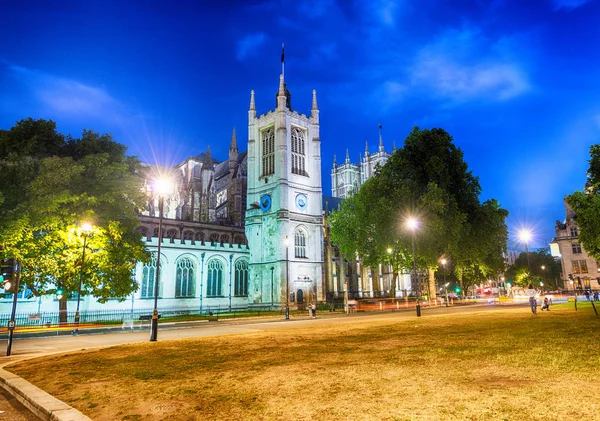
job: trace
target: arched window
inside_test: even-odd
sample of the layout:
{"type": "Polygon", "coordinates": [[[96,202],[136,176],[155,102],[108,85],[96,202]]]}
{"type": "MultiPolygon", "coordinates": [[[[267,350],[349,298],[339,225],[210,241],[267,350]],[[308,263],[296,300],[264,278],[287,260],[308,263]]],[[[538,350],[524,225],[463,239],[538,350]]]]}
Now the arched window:
{"type": "Polygon", "coordinates": [[[195,264],[190,258],[184,258],[179,260],[177,264],[176,275],[176,288],[175,297],[195,297],[195,264]]]}
{"type": "Polygon", "coordinates": [[[303,130],[297,127],[292,127],[291,135],[292,147],[292,174],[308,175],[305,170],[305,134],[303,130]]]}
{"type": "Polygon", "coordinates": [[[295,234],[295,257],[298,258],[306,258],[306,236],[304,232],[300,230],[298,230],[295,234]]]}
{"type": "MultiPolygon", "coordinates": [[[[151,261],[143,266],[142,272],[141,293],[141,298],[154,298],[154,291],[156,272],[156,267],[157,259],[156,255],[153,255],[151,261]]],[[[159,296],[161,296],[162,273],[163,271],[161,270],[159,276],[159,296]]],[[[163,266],[161,261],[161,269],[163,266]]]]}
{"type": "Polygon", "coordinates": [[[274,173],[275,144],[274,127],[271,127],[261,132],[262,144],[262,172],[261,177],[269,175],[274,173]]]}
{"type": "Polygon", "coordinates": [[[248,261],[240,260],[235,265],[235,283],[234,296],[248,296],[248,261]]]}
{"type": "Polygon", "coordinates": [[[207,294],[207,296],[211,297],[222,296],[223,265],[220,261],[216,260],[211,260],[208,264],[207,294]]]}

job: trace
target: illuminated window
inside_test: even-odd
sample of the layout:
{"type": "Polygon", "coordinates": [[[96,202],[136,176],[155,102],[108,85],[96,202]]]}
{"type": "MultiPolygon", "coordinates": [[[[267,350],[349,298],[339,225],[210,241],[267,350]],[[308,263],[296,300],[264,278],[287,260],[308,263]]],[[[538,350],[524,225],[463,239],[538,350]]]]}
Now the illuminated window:
{"type": "Polygon", "coordinates": [[[175,297],[194,297],[195,293],[195,267],[194,262],[188,258],[184,258],[179,260],[177,264],[176,277],[176,290],[175,297]]]}
{"type": "Polygon", "coordinates": [[[243,261],[238,261],[235,265],[235,283],[234,296],[248,296],[248,261],[243,261]]]}
{"type": "Polygon", "coordinates": [[[581,273],[580,270],[579,261],[577,260],[573,260],[572,263],[573,268],[573,272],[574,274],[578,274],[581,273]]]}
{"type": "Polygon", "coordinates": [[[262,140],[262,176],[274,174],[275,143],[274,128],[275,127],[271,127],[261,132],[262,140]]]}
{"type": "Polygon", "coordinates": [[[586,260],[581,260],[580,263],[581,273],[588,273],[588,269],[587,262],[586,260]]]}
{"type": "Polygon", "coordinates": [[[572,253],[575,254],[581,254],[582,252],[581,244],[573,242],[575,243],[572,243],[572,253]]]}
{"type": "Polygon", "coordinates": [[[305,132],[301,129],[297,127],[292,127],[291,135],[292,149],[292,173],[297,174],[303,175],[307,175],[305,168],[305,132]]]}
{"type": "MultiPolygon", "coordinates": [[[[144,265],[142,272],[141,292],[140,294],[141,298],[154,298],[154,291],[156,271],[157,258],[155,254],[152,258],[150,262],[144,265]]],[[[159,275],[159,296],[161,296],[161,290],[160,286],[162,279],[162,270],[159,275]]],[[[162,269],[162,262],[161,267],[162,269]]]]}
{"type": "Polygon", "coordinates": [[[208,264],[207,294],[208,297],[222,296],[223,265],[220,261],[216,260],[211,260],[208,264]]]}
{"type": "Polygon", "coordinates": [[[295,234],[295,257],[298,258],[306,258],[306,236],[304,232],[300,230],[298,230],[295,234]]]}

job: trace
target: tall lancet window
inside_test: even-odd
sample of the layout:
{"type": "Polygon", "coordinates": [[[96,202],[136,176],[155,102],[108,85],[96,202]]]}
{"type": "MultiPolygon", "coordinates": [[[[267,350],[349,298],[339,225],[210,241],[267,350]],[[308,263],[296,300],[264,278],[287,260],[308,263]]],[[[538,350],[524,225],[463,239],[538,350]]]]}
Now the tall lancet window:
{"type": "Polygon", "coordinates": [[[291,135],[292,151],[292,173],[297,174],[303,175],[307,176],[305,165],[305,132],[301,129],[297,127],[292,127],[291,135]]]}
{"type": "Polygon", "coordinates": [[[262,176],[266,176],[274,173],[275,148],[275,144],[274,127],[271,127],[261,132],[262,140],[262,176]]]}

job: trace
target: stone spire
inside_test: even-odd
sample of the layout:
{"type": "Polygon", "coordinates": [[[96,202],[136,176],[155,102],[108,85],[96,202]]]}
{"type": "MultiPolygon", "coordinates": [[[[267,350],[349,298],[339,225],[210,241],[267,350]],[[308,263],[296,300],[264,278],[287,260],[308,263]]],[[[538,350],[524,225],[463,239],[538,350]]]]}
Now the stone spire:
{"type": "Polygon", "coordinates": [[[313,121],[314,124],[319,124],[319,112],[317,104],[317,100],[316,91],[317,90],[313,89],[312,106],[311,114],[313,121]]]}
{"type": "Polygon", "coordinates": [[[396,147],[395,140],[393,140],[392,143],[392,153],[394,153],[396,151],[396,147]]]}
{"type": "Polygon", "coordinates": [[[235,125],[233,128],[230,146],[229,151],[229,164],[230,168],[234,167],[238,157],[238,151],[236,139],[236,134],[235,125]]]}
{"type": "Polygon", "coordinates": [[[344,162],[348,163],[350,162],[349,151],[347,147],[346,154],[346,161],[344,162]]]}
{"type": "Polygon", "coordinates": [[[254,90],[251,90],[251,95],[249,111],[248,110],[249,117],[250,119],[255,118],[256,118],[255,97],[255,93],[254,90]]]}
{"type": "Polygon", "coordinates": [[[334,154],[333,161],[333,167],[335,168],[337,165],[336,154],[334,154]]]}
{"type": "Polygon", "coordinates": [[[212,171],[213,169],[213,162],[210,151],[210,146],[208,146],[207,149],[204,159],[204,161],[202,169],[204,170],[208,170],[212,171]]]}
{"type": "Polygon", "coordinates": [[[368,157],[369,153],[368,148],[368,141],[366,141],[365,154],[365,158],[368,157]]]}
{"type": "Polygon", "coordinates": [[[379,133],[379,146],[378,150],[379,152],[383,152],[384,150],[383,142],[381,132],[382,126],[380,123],[378,127],[379,133]]]}

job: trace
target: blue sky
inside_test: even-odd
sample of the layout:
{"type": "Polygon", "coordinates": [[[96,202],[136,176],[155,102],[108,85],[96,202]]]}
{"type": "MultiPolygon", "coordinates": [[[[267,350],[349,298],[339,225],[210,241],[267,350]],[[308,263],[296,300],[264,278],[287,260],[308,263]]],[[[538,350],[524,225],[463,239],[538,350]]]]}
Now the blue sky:
{"type": "Polygon", "coordinates": [[[30,117],[56,120],[59,131],[79,136],[83,128],[111,134],[144,161],[174,164],[209,147],[216,158],[226,158],[232,128],[236,126],[240,148],[245,148],[250,90],[255,89],[258,114],[274,108],[279,75],[281,43],[285,42],[285,72],[294,110],[310,113],[312,89],[316,89],[320,111],[324,193],[330,194],[330,172],[334,154],[343,159],[347,147],[353,161],[357,161],[368,140],[372,153],[376,148],[379,123],[387,150],[394,140],[399,147],[413,126],[445,128],[453,137],[482,186],[482,200],[495,197],[509,212],[510,248],[521,248],[512,238],[520,226],[529,226],[536,232],[532,247],[546,246],[553,236],[555,220],[564,218],[563,196],[583,187],[590,144],[600,142],[600,0],[489,1],[395,0],[151,1],[0,0],[3,22],[0,33],[0,128],[8,129],[19,119],[30,117]]]}

